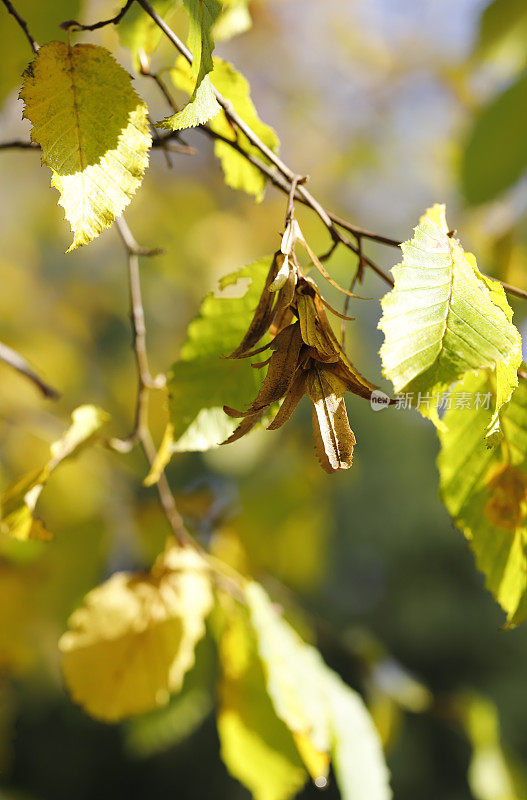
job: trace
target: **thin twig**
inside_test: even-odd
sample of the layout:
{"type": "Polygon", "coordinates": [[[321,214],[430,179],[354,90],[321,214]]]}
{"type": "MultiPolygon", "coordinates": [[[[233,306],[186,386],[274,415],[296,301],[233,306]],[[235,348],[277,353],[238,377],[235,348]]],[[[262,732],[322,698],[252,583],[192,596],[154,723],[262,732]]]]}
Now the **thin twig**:
{"type": "Polygon", "coordinates": [[[15,19],[22,30],[28,41],[32,49],[33,53],[37,54],[39,47],[36,41],[33,37],[30,32],[27,24],[25,20],[21,17],[12,4],[9,0],[2,0],[3,3],[7,10],[15,19]]]}
{"type": "MultiPolygon", "coordinates": [[[[359,262],[373,270],[387,285],[394,286],[393,278],[370,258],[362,253],[359,243],[361,236],[391,246],[400,246],[397,241],[355,226],[324,208],[303,185],[299,184],[292,194],[291,187],[297,176],[254,132],[237,113],[229,100],[225,98],[214,88],[216,98],[234,129],[239,129],[270,163],[277,169],[276,173],[262,161],[251,154],[245,152],[239,143],[217,134],[205,125],[200,127],[211,138],[224,141],[263,173],[275,186],[288,195],[311,208],[319,217],[328,229],[333,241],[341,243],[359,257],[359,262]],[[344,228],[358,239],[355,245],[339,228],[344,228]]],[[[186,60],[192,65],[192,53],[159,15],[147,0],[136,0],[186,60]]],[[[86,27],[91,30],[119,20],[130,7],[132,0],[129,1],[114,18],[86,27]]],[[[501,282],[507,292],[523,299],[527,299],[527,291],[501,282]]],[[[179,131],[163,136],[159,136],[154,142],[154,146],[165,147],[167,138],[179,138],[179,131]]],[[[170,105],[174,105],[163,83],[158,76],[153,76],[170,105]]],[[[142,74],[150,74],[147,65],[141,65],[142,74]]],[[[1,0],[9,7],[9,0],[1,0]]]]}
{"type": "MultiPolygon", "coordinates": [[[[353,293],[357,282],[361,283],[363,279],[363,262],[362,239],[362,235],[355,234],[359,251],[358,256],[358,261],[357,270],[350,283],[349,288],[349,293],[345,299],[343,309],[343,317],[347,317],[348,315],[351,293],[353,293]]],[[[342,349],[345,349],[346,333],[345,321],[343,318],[341,325],[341,341],[342,349]]]]}
{"type": "MultiPolygon", "coordinates": [[[[347,230],[357,237],[357,242],[362,236],[390,246],[397,247],[401,244],[397,241],[354,226],[335,214],[328,212],[304,186],[299,183],[293,195],[315,212],[326,226],[334,241],[339,241],[358,256],[363,265],[367,265],[390,286],[394,285],[393,278],[368,257],[362,253],[362,249],[342,233],[339,226],[347,230]]],[[[236,112],[231,102],[214,87],[215,97],[233,126],[241,131],[269,162],[273,164],[285,181],[280,180],[263,162],[244,152],[238,143],[217,135],[205,126],[201,127],[211,136],[222,139],[243,155],[269,178],[275,186],[290,195],[292,182],[297,178],[297,174],[282,161],[254,132],[236,112]]],[[[192,53],[160,16],[147,0],[136,0],[154,21],[184,58],[191,64],[193,60],[192,53]]],[[[505,289],[518,297],[527,298],[527,291],[502,283],[505,289]]],[[[162,91],[167,95],[166,91],[161,84],[162,91]]]]}
{"type": "Polygon", "coordinates": [[[356,226],[343,218],[329,211],[328,215],[333,222],[354,235],[357,239],[366,238],[385,245],[393,247],[400,247],[401,243],[393,239],[367,230],[356,226]]]}
{"type": "Polygon", "coordinates": [[[54,388],[45,382],[30,366],[24,357],[10,347],[0,341],[0,360],[7,364],[32,382],[46,398],[57,400],[61,394],[54,388]]]}
{"type": "MultiPolygon", "coordinates": [[[[133,348],[137,365],[138,387],[134,429],[128,439],[120,442],[115,449],[128,450],[135,443],[139,443],[150,466],[153,466],[156,456],[156,449],[150,431],[148,417],[149,393],[151,388],[159,388],[163,385],[159,378],[153,379],[150,372],[146,344],[146,329],[139,270],[139,253],[154,253],[156,250],[146,250],[137,244],[124,218],[120,217],[116,222],[117,228],[126,250],[127,256],[130,299],[130,312],[133,336],[133,348]]],[[[166,517],[175,536],[181,545],[192,542],[177,507],[165,474],[161,472],[156,484],[160,502],[166,517]]]]}
{"type": "Polygon", "coordinates": [[[112,24],[117,25],[131,7],[134,1],[135,0],[128,0],[118,13],[114,17],[88,25],[82,24],[75,20],[68,20],[61,23],[59,27],[64,30],[79,31],[93,31],[112,24]]]}
{"type": "MultiPolygon", "coordinates": [[[[297,173],[292,170],[263,142],[236,112],[231,102],[225,98],[214,87],[214,94],[219,104],[223,109],[227,118],[235,128],[239,129],[270,163],[274,165],[280,175],[286,181],[279,181],[276,175],[271,178],[272,182],[289,195],[290,185],[297,173]]],[[[334,240],[338,240],[347,247],[358,255],[358,248],[340,230],[323,207],[304,186],[297,186],[297,195],[302,202],[310,207],[320,218],[327,228],[334,240]]],[[[192,53],[159,15],[147,0],[136,0],[154,21],[184,58],[192,65],[192,53]]],[[[389,284],[393,285],[393,279],[372,261],[364,255],[363,261],[389,284]]],[[[262,172],[273,175],[272,171],[267,169],[267,165],[263,165],[262,172]]],[[[260,163],[258,159],[248,159],[260,169],[260,163]]],[[[230,144],[236,144],[227,139],[230,144]]],[[[241,147],[240,152],[245,153],[241,147]]]]}
{"type": "Polygon", "coordinates": [[[499,282],[507,293],[508,293],[522,299],[527,299],[527,290],[522,289],[503,281],[499,281],[499,282]]]}
{"type": "Polygon", "coordinates": [[[14,140],[8,140],[0,143],[0,150],[22,149],[23,150],[29,149],[36,150],[40,150],[41,148],[37,143],[26,140],[12,139],[14,140]]]}

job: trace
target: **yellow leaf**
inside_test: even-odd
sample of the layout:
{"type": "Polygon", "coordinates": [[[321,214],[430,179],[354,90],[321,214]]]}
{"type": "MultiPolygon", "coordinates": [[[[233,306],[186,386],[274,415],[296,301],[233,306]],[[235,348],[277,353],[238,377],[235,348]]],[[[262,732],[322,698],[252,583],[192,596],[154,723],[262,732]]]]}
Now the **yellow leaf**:
{"type": "Polygon", "coordinates": [[[100,428],[109,418],[108,414],[98,407],[91,405],[82,405],[72,412],[72,423],[61,438],[50,446],[50,459],[41,469],[24,477],[4,492],[0,498],[0,533],[9,535],[23,541],[30,539],[49,540],[51,536],[34,514],[40,494],[53,470],[64,460],[74,455],[83,447],[92,441],[100,428]]]}
{"type": "Polygon", "coordinates": [[[264,666],[267,688],[277,714],[286,724],[293,734],[301,756],[319,786],[324,786],[327,774],[328,755],[330,752],[342,800],[388,800],[391,796],[388,773],[383,757],[381,743],[370,716],[360,696],[344,683],[339,676],[327,667],[317,650],[305,643],[280,615],[261,586],[252,582],[246,585],[245,594],[251,620],[257,636],[259,654],[264,666]]]}
{"type": "MultiPolygon", "coordinates": [[[[231,102],[236,112],[261,140],[274,152],[279,151],[279,140],[274,130],[260,119],[250,96],[250,88],[246,79],[229,63],[216,56],[213,60],[213,70],[210,74],[210,81],[222,95],[231,102]]],[[[217,140],[214,148],[215,154],[221,161],[226,183],[234,189],[240,189],[254,195],[257,202],[262,201],[267,179],[260,170],[249,162],[226,142],[217,140]]],[[[249,141],[241,131],[234,132],[223,110],[222,111],[211,119],[210,126],[212,130],[228,140],[237,141],[244,151],[261,159],[267,164],[271,163],[249,141]]],[[[181,56],[177,59],[175,68],[169,71],[172,81],[176,87],[191,95],[193,91],[193,82],[191,68],[181,56]]]]}
{"type": "Polygon", "coordinates": [[[89,44],[78,44],[72,47],[60,42],[53,42],[43,46],[25,72],[21,97],[25,103],[24,116],[32,122],[32,139],[42,147],[42,162],[53,169],[52,185],[60,192],[60,202],[74,234],[71,250],[94,239],[124,210],[142,181],[152,140],[148,129],[147,108],[131,86],[130,77],[106,49],[89,44]]]}
{"type": "Polygon", "coordinates": [[[194,648],[205,632],[205,621],[214,601],[205,563],[195,551],[189,548],[180,549],[171,545],[148,574],[117,573],[86,596],[83,604],[69,619],[69,629],[61,638],[59,643],[65,680],[74,700],[84,707],[91,715],[107,721],[114,721],[164,705],[169,701],[170,693],[180,691],[185,674],[194,663],[194,648]]]}
{"type": "Polygon", "coordinates": [[[266,689],[264,673],[257,654],[255,638],[245,612],[233,603],[226,616],[226,623],[220,640],[219,655],[222,672],[219,685],[218,733],[220,738],[222,759],[231,773],[250,790],[255,800],[286,800],[296,795],[306,782],[307,776],[292,736],[284,722],[278,718],[266,689]]]}

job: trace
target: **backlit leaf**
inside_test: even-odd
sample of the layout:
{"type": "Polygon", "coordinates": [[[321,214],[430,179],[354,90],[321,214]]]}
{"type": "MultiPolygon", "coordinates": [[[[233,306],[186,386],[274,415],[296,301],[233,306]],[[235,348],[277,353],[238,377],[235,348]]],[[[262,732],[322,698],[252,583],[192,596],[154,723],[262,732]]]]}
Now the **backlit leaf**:
{"type": "Polygon", "coordinates": [[[221,747],[221,756],[230,773],[249,789],[256,800],[287,800],[297,794],[308,779],[292,735],[285,723],[277,715],[267,691],[263,669],[258,657],[255,638],[245,612],[232,603],[227,615],[219,646],[221,674],[218,690],[219,703],[217,724],[221,747]]]}
{"type": "Polygon", "coordinates": [[[213,682],[215,663],[215,654],[212,641],[206,636],[196,646],[194,666],[186,673],[181,691],[171,697],[168,704],[130,719],[125,726],[125,737],[126,749],[135,756],[145,758],[173,747],[196,731],[213,710],[213,682]]]}
{"type": "MultiPolygon", "coordinates": [[[[316,763],[324,764],[323,754],[331,755],[342,797],[346,800],[388,800],[391,796],[388,771],[385,764],[379,738],[372,721],[360,697],[342,682],[340,678],[326,666],[317,650],[303,642],[293,629],[284,621],[262,588],[254,582],[247,585],[245,592],[251,618],[257,637],[259,654],[264,666],[268,690],[277,714],[287,725],[297,740],[308,740],[298,746],[308,768],[316,763]],[[318,759],[313,759],[314,752],[318,753],[318,759]]],[[[318,776],[317,784],[324,785],[325,773],[318,776]]]]}
{"type": "Polygon", "coordinates": [[[72,47],[60,42],[54,42],[43,46],[25,73],[21,96],[25,103],[24,116],[32,122],[32,139],[42,147],[42,162],[53,170],[52,184],[60,193],[60,202],[74,234],[71,250],[94,239],[120,215],[140,185],[147,165],[151,139],[148,127],[146,106],[131,86],[130,77],[106,49],[88,44],[78,44],[72,47]]]}
{"type": "MultiPolygon", "coordinates": [[[[139,54],[149,55],[154,52],[163,36],[162,30],[138,3],[133,3],[120,22],[117,29],[122,44],[131,51],[136,68],[140,67],[139,54]]],[[[179,0],[151,0],[151,5],[161,18],[168,19],[179,4],[179,0]]]]}
{"type": "MultiPolygon", "coordinates": [[[[261,121],[250,97],[250,88],[246,79],[229,63],[215,56],[213,71],[209,74],[213,84],[223,96],[231,102],[236,112],[261,140],[274,152],[279,151],[279,140],[274,130],[261,121]]],[[[228,144],[217,140],[214,146],[216,156],[220,159],[227,185],[254,195],[257,201],[262,200],[267,179],[258,168],[254,166],[228,144]]],[[[237,141],[244,151],[261,159],[266,163],[270,163],[249,141],[239,130],[236,134],[222,110],[208,125],[216,132],[231,141],[237,141]]],[[[169,71],[174,85],[190,94],[192,90],[192,79],[189,66],[183,58],[178,58],[175,69],[169,71]]]]}
{"type": "Polygon", "coordinates": [[[222,41],[231,38],[244,32],[250,29],[252,25],[252,21],[249,9],[250,0],[223,0],[222,6],[222,10],[214,26],[214,36],[216,41],[222,41]]]}
{"type": "Polygon", "coordinates": [[[173,445],[165,448],[166,452],[178,450],[204,450],[218,445],[235,430],[236,423],[223,412],[223,404],[243,407],[249,404],[262,382],[261,370],[253,369],[247,360],[233,360],[225,358],[239,344],[254,314],[271,261],[269,256],[224,277],[218,294],[209,294],[204,300],[199,314],[189,325],[186,340],[181,349],[180,359],[172,366],[168,378],[170,420],[173,427],[173,445]],[[242,296],[233,297],[232,286],[238,283],[242,287],[248,280],[250,284],[242,296]]]}
{"type": "Polygon", "coordinates": [[[62,655],[62,667],[66,683],[74,700],[85,708],[91,715],[107,721],[114,721],[168,704],[170,693],[180,691],[186,672],[193,666],[195,645],[205,633],[205,619],[212,607],[212,593],[206,565],[194,550],[171,547],[158,560],[149,574],[117,573],[86,596],[83,605],[73,613],[69,621],[69,629],[62,637],[59,644],[62,655]]]}
{"type": "Polygon", "coordinates": [[[99,430],[109,417],[103,410],[91,405],[84,405],[75,409],[72,415],[72,423],[63,436],[50,446],[50,459],[40,470],[24,477],[4,492],[0,498],[0,533],[10,535],[19,540],[36,539],[48,539],[52,537],[35,516],[35,508],[41,492],[51,474],[62,461],[74,455],[93,440],[99,430]]]}
{"type": "Polygon", "coordinates": [[[499,446],[489,449],[485,444],[482,434],[491,417],[491,411],[486,410],[484,399],[490,388],[487,376],[482,372],[468,375],[456,388],[456,392],[466,392],[472,399],[471,407],[451,408],[444,417],[445,430],[440,432],[442,449],[438,460],[441,482],[441,495],[456,524],[465,534],[475,555],[478,568],[485,574],[486,584],[506,612],[510,624],[516,624],[527,618],[527,382],[522,379],[509,404],[500,413],[503,439],[499,446]]]}
{"type": "Polygon", "coordinates": [[[180,111],[159,123],[161,127],[177,130],[202,124],[216,116],[221,110],[215,96],[213,87],[208,76],[213,68],[212,54],[214,49],[214,43],[212,31],[213,26],[221,10],[221,4],[216,0],[183,0],[189,15],[189,23],[188,46],[192,53],[193,59],[190,74],[194,82],[194,87],[188,104],[180,111]]]}
{"type": "MultiPolygon", "coordinates": [[[[386,334],[381,353],[384,374],[393,382],[396,392],[413,392],[424,416],[431,416],[437,424],[436,397],[468,371],[483,368],[493,372],[496,383],[495,414],[508,401],[517,383],[517,372],[522,359],[520,334],[511,322],[512,314],[501,286],[480,273],[473,256],[464,252],[457,240],[449,236],[443,206],[435,205],[422,217],[412,240],[402,245],[403,262],[392,269],[396,285],[382,300],[383,315],[378,327],[386,334]],[[428,405],[423,399],[429,395],[428,405]]],[[[489,424],[489,431],[495,438],[498,431],[496,417],[489,424]]]]}
{"type": "Polygon", "coordinates": [[[361,798],[389,798],[391,794],[389,786],[389,774],[385,765],[381,742],[370,715],[360,696],[346,685],[337,674],[326,668],[324,687],[331,721],[332,743],[332,762],[341,794],[342,800],[357,800],[361,798]]]}

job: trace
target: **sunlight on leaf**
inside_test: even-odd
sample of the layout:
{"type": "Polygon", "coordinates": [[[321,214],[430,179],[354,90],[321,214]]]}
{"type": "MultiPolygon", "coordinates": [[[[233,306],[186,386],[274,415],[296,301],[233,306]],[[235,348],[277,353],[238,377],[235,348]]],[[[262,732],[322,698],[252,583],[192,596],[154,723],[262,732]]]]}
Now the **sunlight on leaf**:
{"type": "Polygon", "coordinates": [[[41,492],[54,469],[64,460],[78,453],[80,449],[90,444],[102,426],[109,418],[108,414],[96,406],[84,405],[74,410],[72,414],[72,423],[63,436],[50,446],[50,459],[41,470],[24,477],[4,492],[0,498],[0,534],[7,534],[19,540],[36,539],[46,540],[52,538],[38,519],[34,516],[35,508],[41,492]]]}
{"type": "Polygon", "coordinates": [[[117,573],[86,596],[83,604],[69,619],[69,629],[62,637],[59,644],[65,681],[74,700],[93,716],[109,721],[114,721],[168,704],[170,693],[180,691],[186,673],[194,663],[194,648],[205,632],[205,619],[212,607],[212,592],[205,564],[195,551],[171,546],[158,560],[149,574],[117,573]]]}
{"type": "MultiPolygon", "coordinates": [[[[484,403],[474,402],[470,408],[453,408],[444,415],[445,430],[440,432],[441,450],[438,461],[440,476],[441,496],[454,521],[466,536],[475,554],[477,566],[485,574],[486,584],[506,612],[509,625],[517,624],[527,618],[527,382],[522,379],[509,404],[500,413],[503,441],[497,447],[488,449],[481,435],[491,416],[484,403]]],[[[488,377],[483,373],[468,375],[456,388],[474,398],[484,398],[489,390],[488,377]]]]}
{"type": "MultiPolygon", "coordinates": [[[[213,84],[223,96],[231,102],[236,112],[261,140],[274,152],[279,151],[279,140],[273,128],[261,121],[250,97],[250,88],[248,82],[230,63],[215,57],[213,71],[209,74],[213,84]]],[[[257,202],[262,200],[267,181],[266,176],[226,142],[215,141],[214,150],[222,165],[226,184],[234,189],[242,190],[254,196],[257,202]]],[[[271,164],[241,131],[235,132],[222,110],[210,123],[210,128],[228,140],[237,141],[244,151],[263,160],[267,164],[271,164]]],[[[192,90],[192,79],[190,68],[185,60],[181,56],[176,63],[176,67],[169,72],[175,86],[190,94],[192,90]]]]}
{"type": "Polygon", "coordinates": [[[182,0],[189,15],[189,23],[188,46],[192,53],[193,59],[190,71],[194,86],[189,102],[182,110],[160,122],[159,125],[173,130],[178,130],[203,124],[217,115],[221,109],[215,97],[214,90],[208,74],[213,70],[213,58],[214,42],[212,32],[213,26],[221,11],[221,4],[216,0],[182,0]]]}
{"type": "MultiPolygon", "coordinates": [[[[247,585],[245,592],[251,618],[258,641],[258,648],[266,676],[267,687],[277,714],[287,725],[294,735],[308,740],[308,749],[300,744],[300,755],[308,756],[305,762],[308,768],[329,762],[319,757],[330,753],[334,765],[342,797],[346,800],[386,800],[391,797],[388,772],[384,760],[381,743],[370,716],[360,696],[343,683],[337,675],[326,666],[317,650],[303,642],[293,629],[283,619],[261,586],[253,582],[247,585]],[[319,754],[318,759],[313,758],[313,750],[319,754]]],[[[326,776],[323,772],[317,778],[322,786],[326,776]]]]}
{"type": "Polygon", "coordinates": [[[255,638],[245,611],[234,605],[230,598],[225,598],[230,601],[219,646],[221,674],[218,690],[219,697],[218,726],[222,758],[230,773],[248,788],[256,800],[287,800],[298,793],[307,780],[307,775],[291,734],[284,722],[278,717],[266,689],[264,674],[257,654],[255,638]]]}
{"type": "Polygon", "coordinates": [[[148,129],[147,108],[131,86],[130,77],[106,49],[89,44],[78,44],[72,47],[60,42],[53,42],[42,47],[26,71],[21,96],[25,103],[24,116],[32,122],[32,140],[42,147],[42,163],[50,167],[53,173],[52,184],[60,193],[60,203],[75,235],[69,251],[89,242],[111,225],[129,203],[142,181],[152,140],[148,129]]]}
{"type": "Polygon", "coordinates": [[[393,269],[395,286],[382,300],[383,315],[379,325],[386,338],[380,350],[384,375],[393,381],[395,392],[414,392],[421,413],[440,425],[436,410],[437,394],[445,391],[468,371],[485,368],[493,371],[497,382],[495,397],[495,416],[488,422],[493,444],[500,438],[497,414],[510,397],[518,383],[517,372],[522,360],[520,333],[512,323],[512,313],[501,285],[479,273],[474,257],[464,251],[458,241],[449,235],[444,206],[436,205],[422,217],[412,240],[402,245],[403,261],[393,269]]]}

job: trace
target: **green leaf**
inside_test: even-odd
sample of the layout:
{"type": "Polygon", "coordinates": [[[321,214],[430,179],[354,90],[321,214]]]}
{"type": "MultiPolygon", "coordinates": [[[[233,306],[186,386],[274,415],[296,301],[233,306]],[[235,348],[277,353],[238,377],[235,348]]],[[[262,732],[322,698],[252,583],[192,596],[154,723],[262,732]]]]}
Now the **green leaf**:
{"type": "Polygon", "coordinates": [[[94,440],[99,430],[109,418],[108,414],[96,406],[84,405],[74,410],[72,414],[72,423],[61,438],[50,446],[50,459],[41,469],[23,478],[4,492],[0,498],[0,533],[9,535],[23,541],[29,539],[48,539],[52,537],[35,516],[35,508],[43,488],[52,473],[61,462],[75,455],[94,440]]]}
{"type": "Polygon", "coordinates": [[[201,81],[196,87],[189,101],[181,111],[167,118],[160,123],[159,126],[173,130],[179,130],[198,126],[207,122],[217,115],[221,109],[215,97],[212,84],[208,75],[205,75],[201,81]]]}
{"type": "Polygon", "coordinates": [[[333,671],[326,669],[325,674],[324,690],[331,722],[332,744],[332,760],[342,800],[358,800],[362,798],[390,798],[389,779],[379,738],[370,715],[360,696],[349,688],[333,671]]]}
{"type": "MultiPolygon", "coordinates": [[[[123,45],[131,51],[136,69],[140,67],[139,54],[142,52],[148,56],[155,51],[163,35],[162,30],[138,3],[133,3],[117,27],[120,39],[123,45]]],[[[179,0],[151,0],[151,4],[157,14],[167,20],[179,4],[179,0]]]]}
{"type": "MultiPolygon", "coordinates": [[[[22,31],[13,17],[2,4],[0,8],[0,40],[5,44],[2,48],[2,67],[0,71],[0,103],[4,101],[5,96],[21,84],[23,71],[27,66],[29,58],[29,52],[28,43],[22,31]]],[[[40,0],[17,0],[15,6],[23,18],[27,20],[32,34],[38,42],[43,43],[56,37],[59,24],[68,19],[77,19],[80,6],[80,0],[55,0],[51,3],[44,3],[40,0]]]]}
{"type": "Polygon", "coordinates": [[[262,382],[261,370],[252,368],[249,360],[226,359],[227,355],[237,347],[252,320],[272,258],[267,256],[223,278],[219,294],[209,294],[204,300],[199,314],[189,325],[186,340],[181,349],[180,358],[171,368],[168,379],[170,421],[173,427],[173,444],[168,448],[172,453],[176,450],[205,450],[218,445],[236,429],[237,422],[223,413],[223,404],[241,408],[249,404],[262,382]],[[242,286],[249,284],[242,296],[234,297],[231,287],[242,286]]]}
{"type": "Polygon", "coordinates": [[[159,123],[160,127],[178,130],[203,124],[217,115],[221,109],[215,97],[214,89],[207,75],[213,70],[213,58],[214,42],[212,32],[213,26],[218,17],[221,10],[221,4],[216,0],[184,0],[184,4],[189,14],[190,19],[189,24],[188,45],[192,53],[193,61],[190,70],[191,75],[195,82],[194,88],[188,104],[180,111],[159,123]]]}
{"type": "Polygon", "coordinates": [[[481,15],[478,36],[475,47],[475,57],[482,59],[487,59],[496,53],[510,56],[511,49],[522,51],[525,61],[525,37],[527,33],[527,6],[523,0],[494,0],[486,6],[481,15]]]}
{"type": "Polygon", "coordinates": [[[233,604],[227,615],[219,646],[221,673],[218,689],[219,704],[217,722],[221,748],[221,757],[230,773],[248,788],[256,800],[287,800],[297,794],[306,782],[307,776],[291,733],[284,723],[277,715],[267,691],[262,666],[257,653],[255,637],[245,612],[233,604]]]}
{"type": "Polygon", "coordinates": [[[475,555],[477,566],[485,575],[487,586],[505,611],[510,626],[523,621],[527,615],[527,381],[521,380],[509,404],[500,412],[503,440],[499,446],[489,449],[482,438],[493,412],[485,408],[485,398],[492,389],[485,372],[467,375],[455,388],[458,397],[470,398],[469,407],[455,406],[444,415],[445,430],[440,431],[441,449],[438,462],[442,498],[455,523],[465,534],[475,555]]]}
{"type": "Polygon", "coordinates": [[[32,122],[32,139],[42,147],[42,162],[52,168],[52,183],[60,192],[60,201],[74,234],[71,250],[94,239],[120,215],[140,185],[147,165],[151,139],[148,128],[147,107],[132,88],[129,75],[104,48],[86,44],[79,44],[71,47],[60,42],[54,42],[43,46],[24,74],[24,83],[21,96],[25,103],[24,116],[32,122]]]}
{"type": "MultiPolygon", "coordinates": [[[[214,68],[210,76],[212,82],[218,91],[231,102],[236,112],[261,140],[274,152],[279,151],[279,140],[274,130],[260,120],[250,96],[250,88],[246,79],[229,63],[219,58],[214,58],[214,68]]],[[[227,185],[254,195],[257,201],[262,200],[267,181],[266,176],[226,142],[216,141],[214,146],[216,155],[220,160],[227,185]]],[[[244,151],[262,160],[267,164],[271,164],[249,141],[245,135],[239,131],[237,136],[222,110],[209,124],[212,130],[231,141],[237,141],[244,151]]],[[[179,58],[174,69],[170,71],[171,79],[176,87],[190,93],[192,85],[192,80],[188,64],[183,58],[179,58]]]]}
{"type": "MultiPolygon", "coordinates": [[[[501,286],[479,272],[474,257],[469,253],[465,253],[457,240],[449,236],[443,206],[435,205],[422,217],[412,240],[402,245],[403,261],[393,269],[395,287],[382,300],[383,315],[378,327],[385,333],[385,341],[380,351],[384,375],[392,381],[396,392],[414,393],[421,413],[439,423],[435,407],[437,396],[468,371],[485,368],[493,372],[496,383],[495,415],[509,399],[518,381],[517,372],[522,359],[520,334],[512,323],[512,313],[501,286]],[[425,402],[426,394],[432,398],[425,402]]],[[[497,416],[488,422],[493,443],[499,436],[497,416]]]]}
{"type": "MultiPolygon", "coordinates": [[[[331,753],[341,794],[344,800],[386,800],[391,797],[388,771],[385,764],[380,741],[372,721],[359,695],[344,684],[338,676],[326,666],[317,650],[303,642],[293,629],[284,621],[261,586],[253,582],[247,584],[245,594],[252,622],[257,636],[259,653],[266,673],[267,688],[277,714],[294,734],[297,745],[309,769],[315,754],[331,753]]],[[[323,786],[323,774],[316,783],[323,786]]]]}
{"type": "Polygon", "coordinates": [[[461,186],[468,203],[474,205],[490,201],[514,184],[524,173],[527,168],[527,138],[524,133],[527,122],[527,72],[524,72],[514,84],[483,108],[477,117],[468,138],[461,165],[461,186]]]}

